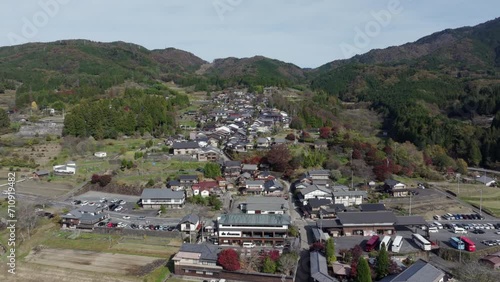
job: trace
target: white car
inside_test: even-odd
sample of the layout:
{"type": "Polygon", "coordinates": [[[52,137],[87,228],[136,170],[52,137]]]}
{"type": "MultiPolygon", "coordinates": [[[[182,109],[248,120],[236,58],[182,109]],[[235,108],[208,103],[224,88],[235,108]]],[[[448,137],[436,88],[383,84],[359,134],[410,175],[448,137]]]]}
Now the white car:
{"type": "Polygon", "coordinates": [[[127,204],[126,203],[126,201],[121,200],[119,203],[121,205],[127,204]]]}
{"type": "Polygon", "coordinates": [[[88,203],[89,206],[94,206],[96,204],[93,202],[88,203]]]}
{"type": "Polygon", "coordinates": [[[124,208],[122,206],[118,206],[115,210],[116,211],[120,211],[124,208]]]}
{"type": "Polygon", "coordinates": [[[500,235],[500,231],[496,231],[495,234],[500,235]]]}
{"type": "Polygon", "coordinates": [[[88,201],[82,201],[81,205],[83,206],[88,205],[88,201]]]}
{"type": "Polygon", "coordinates": [[[99,201],[102,203],[106,201],[106,198],[101,198],[99,201]]]}
{"type": "Polygon", "coordinates": [[[130,219],[130,216],[123,216],[123,219],[130,219]]]}

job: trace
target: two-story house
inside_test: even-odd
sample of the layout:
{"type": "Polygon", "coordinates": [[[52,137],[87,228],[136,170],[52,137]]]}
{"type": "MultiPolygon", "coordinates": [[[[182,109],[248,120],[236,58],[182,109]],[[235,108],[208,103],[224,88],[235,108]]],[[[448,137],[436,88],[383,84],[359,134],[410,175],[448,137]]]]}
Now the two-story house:
{"type": "Polygon", "coordinates": [[[189,233],[193,232],[197,232],[201,227],[200,219],[198,215],[194,214],[190,214],[183,217],[180,222],[180,228],[181,232],[189,233]]]}
{"type": "Polygon", "coordinates": [[[407,188],[406,184],[400,182],[392,179],[388,179],[384,181],[384,187],[385,191],[389,193],[394,197],[405,197],[409,195],[409,191],[407,188]]]}
{"type": "Polygon", "coordinates": [[[177,275],[188,276],[211,277],[217,278],[222,271],[222,267],[217,265],[217,261],[219,249],[218,246],[209,244],[183,244],[180,248],[179,252],[173,257],[174,265],[174,273],[177,275]]]}
{"type": "Polygon", "coordinates": [[[333,195],[333,200],[335,204],[343,204],[344,206],[348,206],[359,205],[363,203],[363,201],[367,196],[367,192],[365,191],[352,191],[347,187],[342,185],[340,186],[334,186],[332,187],[333,195]]]}
{"type": "Polygon", "coordinates": [[[203,197],[208,197],[213,189],[219,188],[219,183],[216,181],[202,181],[200,182],[192,185],[193,195],[200,195],[203,197]]]}
{"type": "Polygon", "coordinates": [[[321,199],[327,199],[332,200],[332,192],[330,189],[320,186],[316,185],[312,184],[314,185],[310,185],[305,188],[300,190],[298,194],[298,196],[299,200],[303,202],[303,205],[307,205],[307,201],[314,198],[321,199]]]}
{"type": "Polygon", "coordinates": [[[240,204],[239,208],[240,208],[242,212],[249,214],[285,214],[288,210],[288,202],[284,198],[278,197],[269,197],[256,196],[252,197],[247,197],[244,202],[240,204]]]}
{"type": "Polygon", "coordinates": [[[174,208],[182,208],[185,203],[185,191],[174,191],[170,189],[150,189],[146,188],[148,189],[144,189],[141,195],[141,201],[143,208],[159,209],[162,206],[174,208]]]}
{"type": "Polygon", "coordinates": [[[239,161],[225,161],[223,167],[224,172],[224,176],[229,177],[237,177],[240,175],[241,171],[241,162],[239,161]]]}
{"type": "Polygon", "coordinates": [[[241,245],[244,243],[254,243],[260,246],[274,246],[278,244],[284,244],[287,237],[288,228],[291,223],[290,215],[280,214],[224,214],[217,218],[218,241],[220,245],[241,245]]]}
{"type": "Polygon", "coordinates": [[[245,193],[254,194],[262,194],[264,190],[264,183],[266,183],[262,180],[249,180],[245,182],[245,193]]]}
{"type": "Polygon", "coordinates": [[[196,175],[179,175],[179,181],[181,185],[185,187],[189,187],[193,185],[194,184],[198,183],[198,176],[196,175]]]}
{"type": "Polygon", "coordinates": [[[65,214],[61,215],[61,220],[62,226],[69,228],[93,229],[95,224],[103,220],[108,217],[108,214],[104,212],[105,207],[90,206],[81,206],[65,214]]]}
{"type": "Polygon", "coordinates": [[[198,142],[191,141],[188,141],[184,142],[174,142],[172,146],[174,155],[187,155],[191,156],[196,157],[197,154],[200,147],[199,146],[198,142]]]}

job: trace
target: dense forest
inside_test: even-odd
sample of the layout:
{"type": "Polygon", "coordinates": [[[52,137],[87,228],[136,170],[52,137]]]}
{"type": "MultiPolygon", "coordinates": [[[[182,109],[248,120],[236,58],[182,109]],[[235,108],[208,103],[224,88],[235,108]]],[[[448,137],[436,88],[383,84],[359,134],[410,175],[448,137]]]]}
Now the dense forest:
{"type": "Polygon", "coordinates": [[[124,97],[111,99],[93,101],[89,102],[85,101],[75,106],[72,111],[65,117],[63,135],[71,135],[79,137],[87,137],[92,136],[97,139],[110,138],[116,138],[120,135],[128,135],[149,133],[156,137],[175,133],[176,127],[176,107],[186,107],[189,103],[187,95],[177,94],[170,96],[165,96],[139,89],[127,88],[124,97]]]}

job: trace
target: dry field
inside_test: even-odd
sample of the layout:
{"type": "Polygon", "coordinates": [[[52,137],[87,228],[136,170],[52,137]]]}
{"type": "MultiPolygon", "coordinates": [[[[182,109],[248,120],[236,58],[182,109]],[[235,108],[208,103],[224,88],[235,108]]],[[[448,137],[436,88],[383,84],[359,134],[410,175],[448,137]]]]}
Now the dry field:
{"type": "Polygon", "coordinates": [[[31,180],[25,180],[27,181],[20,182],[16,184],[16,189],[18,193],[28,194],[33,195],[45,197],[55,197],[63,195],[72,189],[73,187],[72,185],[65,183],[60,183],[43,181],[31,180]]]}
{"type": "Polygon", "coordinates": [[[17,272],[15,276],[8,276],[2,277],[0,274],[0,281],[25,282],[99,282],[103,281],[116,282],[136,282],[143,281],[139,278],[133,277],[128,277],[123,275],[119,275],[98,273],[91,273],[77,270],[58,267],[21,262],[17,268],[17,272]]]}
{"type": "MultiPolygon", "coordinates": [[[[418,195],[411,196],[411,214],[423,216],[427,220],[432,220],[434,215],[441,215],[447,213],[468,213],[472,212],[471,208],[464,206],[459,202],[439,192],[432,189],[418,189],[418,195]]],[[[387,207],[401,211],[402,214],[409,215],[410,203],[410,197],[404,198],[391,198],[383,200],[387,207]]]]}
{"type": "Polygon", "coordinates": [[[21,157],[26,156],[35,160],[35,163],[39,164],[42,168],[50,165],[50,161],[61,153],[61,145],[55,142],[49,142],[51,143],[34,145],[31,147],[25,147],[17,148],[13,151],[21,157]]]}
{"type": "Polygon", "coordinates": [[[105,273],[121,275],[129,275],[135,273],[139,268],[156,260],[158,258],[133,255],[107,253],[88,251],[65,249],[44,249],[36,254],[31,253],[26,257],[26,261],[31,263],[70,269],[96,273],[105,273]]]}

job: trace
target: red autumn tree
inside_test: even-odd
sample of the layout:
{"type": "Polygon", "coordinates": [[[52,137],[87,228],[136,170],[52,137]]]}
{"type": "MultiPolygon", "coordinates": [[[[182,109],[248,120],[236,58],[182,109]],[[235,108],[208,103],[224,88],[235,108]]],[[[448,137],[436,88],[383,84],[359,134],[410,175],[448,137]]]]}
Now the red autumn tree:
{"type": "Polygon", "coordinates": [[[222,266],[225,270],[231,271],[235,271],[240,269],[241,265],[240,266],[239,256],[237,252],[233,249],[226,249],[221,251],[218,255],[217,263],[222,266]]]}
{"type": "Polygon", "coordinates": [[[331,128],[329,127],[323,127],[319,129],[320,134],[320,138],[324,139],[328,139],[330,136],[331,132],[331,128]]]}
{"type": "Polygon", "coordinates": [[[110,175],[102,175],[101,177],[100,175],[99,181],[99,185],[102,187],[104,187],[110,183],[112,179],[112,176],[110,175]]]}
{"type": "Polygon", "coordinates": [[[94,184],[98,182],[99,182],[100,178],[101,177],[97,174],[93,174],[91,177],[91,183],[94,184]]]}
{"type": "Polygon", "coordinates": [[[275,171],[282,172],[284,172],[286,169],[290,160],[292,159],[292,156],[288,148],[285,144],[281,144],[279,145],[274,145],[271,149],[266,155],[267,159],[267,161],[275,171]]]}
{"type": "Polygon", "coordinates": [[[290,141],[295,141],[296,139],[296,138],[295,134],[291,133],[290,133],[284,138],[290,141]]]}

